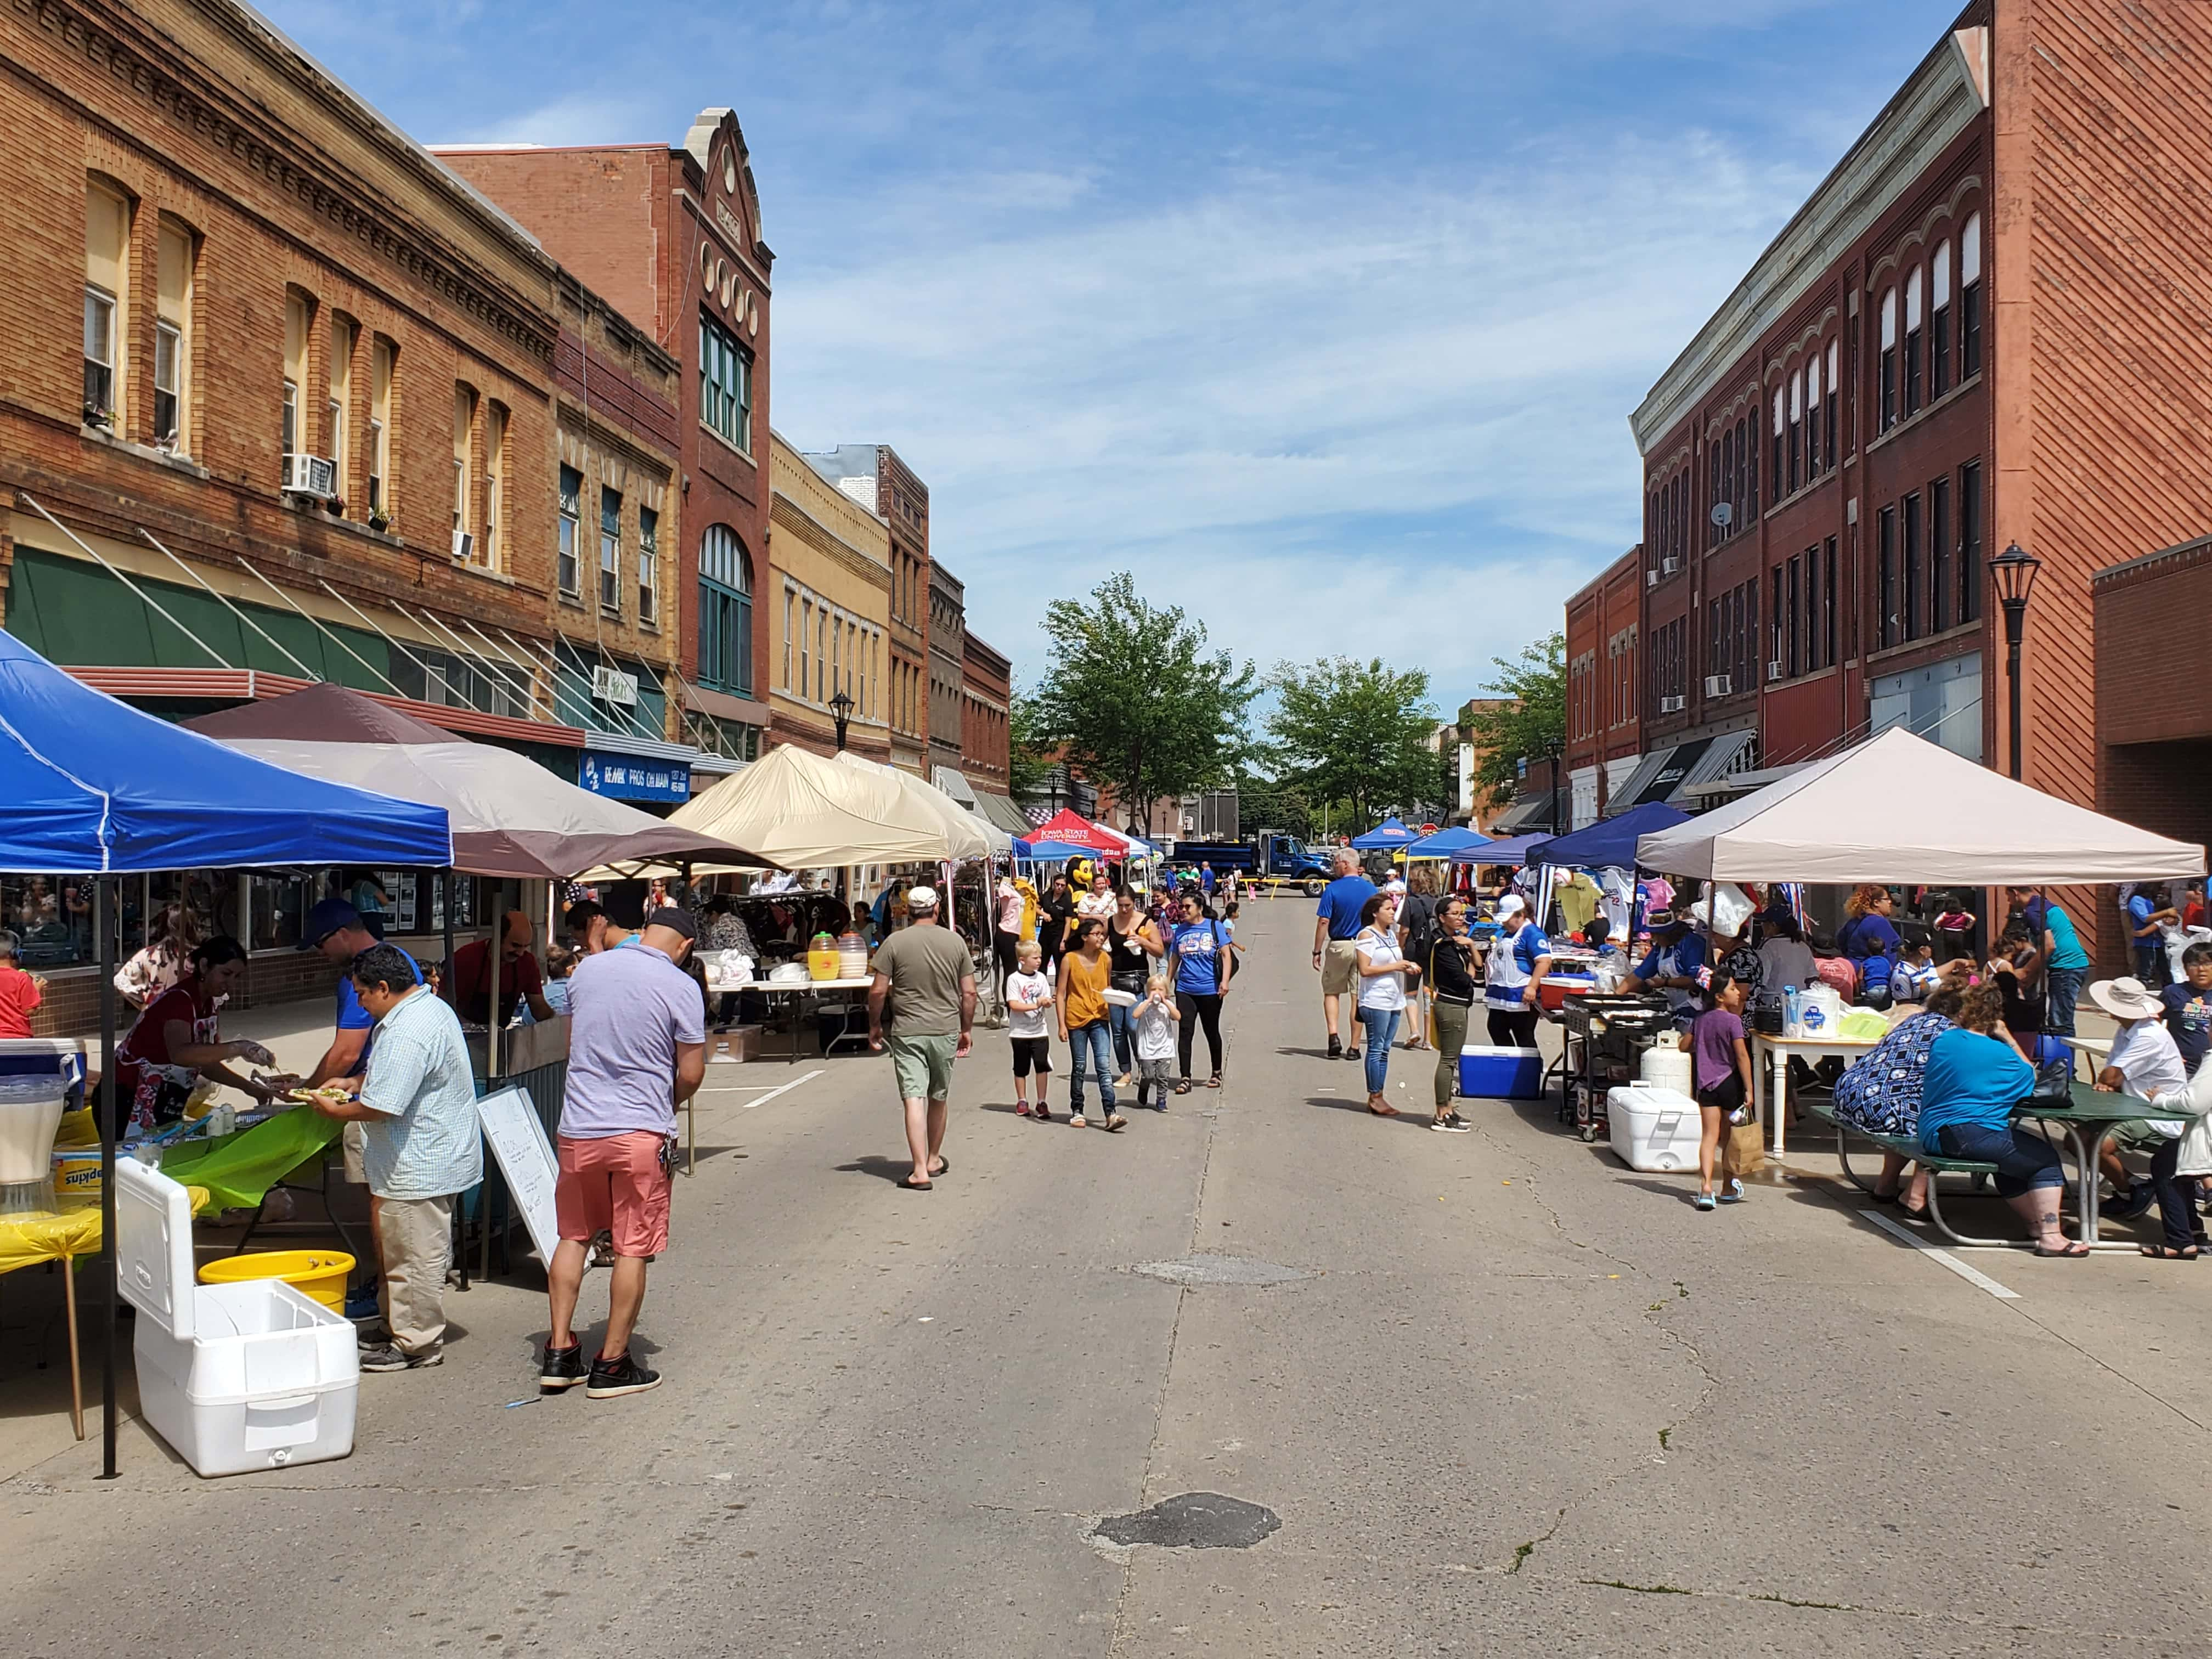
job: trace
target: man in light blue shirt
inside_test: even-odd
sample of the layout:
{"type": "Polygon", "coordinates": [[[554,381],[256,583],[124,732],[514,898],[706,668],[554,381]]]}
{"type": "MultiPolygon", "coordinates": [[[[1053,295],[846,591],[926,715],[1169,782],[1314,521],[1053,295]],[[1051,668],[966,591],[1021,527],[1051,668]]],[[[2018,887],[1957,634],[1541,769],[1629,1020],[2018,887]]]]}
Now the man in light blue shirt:
{"type": "Polygon", "coordinates": [[[442,1363],[444,1283],[450,1263],[454,1199],[483,1179],[482,1143],[471,1064],[459,1023],[451,1008],[416,979],[413,964],[398,947],[381,943],[359,953],[349,972],[360,1006],[376,1019],[375,1038],[359,1100],[318,1100],[313,1108],[326,1116],[363,1124],[363,1158],[376,1225],[384,1330],[362,1335],[362,1370],[398,1372],[442,1363]]]}

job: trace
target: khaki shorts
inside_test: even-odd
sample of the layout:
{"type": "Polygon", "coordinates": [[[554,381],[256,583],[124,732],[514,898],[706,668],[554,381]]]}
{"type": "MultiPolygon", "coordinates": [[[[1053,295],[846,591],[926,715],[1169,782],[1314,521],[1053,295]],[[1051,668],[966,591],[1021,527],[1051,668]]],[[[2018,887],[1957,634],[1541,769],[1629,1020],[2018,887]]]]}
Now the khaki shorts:
{"type": "Polygon", "coordinates": [[[1340,995],[1355,994],[1358,984],[1357,946],[1355,941],[1332,939],[1325,946],[1322,969],[1322,992],[1324,995],[1340,995]]]}
{"type": "Polygon", "coordinates": [[[899,1096],[903,1100],[920,1098],[943,1100],[949,1098],[957,1036],[950,1035],[886,1037],[886,1047],[891,1055],[899,1096]]]}

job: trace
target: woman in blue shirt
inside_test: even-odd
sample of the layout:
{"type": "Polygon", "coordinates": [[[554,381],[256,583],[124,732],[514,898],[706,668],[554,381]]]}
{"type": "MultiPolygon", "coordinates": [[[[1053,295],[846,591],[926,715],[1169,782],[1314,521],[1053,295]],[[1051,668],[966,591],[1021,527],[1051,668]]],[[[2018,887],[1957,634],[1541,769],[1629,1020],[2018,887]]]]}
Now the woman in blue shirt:
{"type": "Polygon", "coordinates": [[[1181,899],[1181,921],[1174,928],[1171,944],[1177,1012],[1180,1074],[1176,1093],[1188,1094],[1191,1089],[1194,1024],[1203,1024],[1212,1069],[1206,1087],[1219,1088],[1222,1081],[1223,1047],[1219,1022],[1222,1000],[1233,970],[1228,934],[1220,923],[1208,915],[1199,893],[1186,892],[1181,899]]]}
{"type": "Polygon", "coordinates": [[[2069,1239],[2059,1231],[2059,1196],[2064,1182],[2059,1155],[2045,1139],[2014,1127],[2012,1109],[2033,1091],[2035,1074],[2007,1036],[1999,1036],[2002,1000],[1993,984],[1972,987],[1961,999],[1954,1029],[1939,1034],[1929,1048],[1923,1073],[1919,1117],[1919,1144],[1931,1154],[1990,1163],[1996,1166],[1995,1188],[2026,1224],[2039,1256],[2083,1257],[2090,1254],[2087,1245],[2069,1239]]]}

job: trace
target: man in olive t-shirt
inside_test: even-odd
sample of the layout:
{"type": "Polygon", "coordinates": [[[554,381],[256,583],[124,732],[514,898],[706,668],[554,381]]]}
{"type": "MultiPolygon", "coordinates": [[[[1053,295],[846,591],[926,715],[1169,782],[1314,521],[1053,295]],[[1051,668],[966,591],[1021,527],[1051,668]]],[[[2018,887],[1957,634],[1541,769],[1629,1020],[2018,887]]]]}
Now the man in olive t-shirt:
{"type": "Polygon", "coordinates": [[[963,940],[939,922],[938,894],[927,885],[912,888],[907,896],[910,926],[893,934],[875,952],[873,981],[868,996],[871,1048],[880,1053],[889,1042],[914,1168],[900,1184],[914,1190],[929,1190],[933,1177],[949,1167],[939,1155],[946,1128],[953,1060],[969,1054],[976,991],[974,963],[963,940]]]}

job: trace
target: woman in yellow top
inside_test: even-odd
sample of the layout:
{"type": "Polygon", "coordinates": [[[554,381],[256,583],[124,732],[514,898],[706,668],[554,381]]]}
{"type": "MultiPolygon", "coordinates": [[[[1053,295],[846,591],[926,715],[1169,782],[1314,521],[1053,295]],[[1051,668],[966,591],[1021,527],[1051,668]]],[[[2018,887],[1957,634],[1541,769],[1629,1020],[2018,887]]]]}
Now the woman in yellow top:
{"type": "Polygon", "coordinates": [[[1122,1129],[1127,1121],[1115,1111],[1115,1100],[1110,1068],[1111,1045],[1105,992],[1109,982],[1110,959],[1103,948],[1105,922],[1089,917],[1078,923],[1076,948],[1062,959],[1058,969],[1058,1018],[1060,1035],[1071,1050],[1070,1105],[1072,1127],[1086,1127],[1082,1108],[1085,1072],[1094,1066],[1101,1102],[1106,1115],[1103,1127],[1110,1132],[1122,1129]]]}

